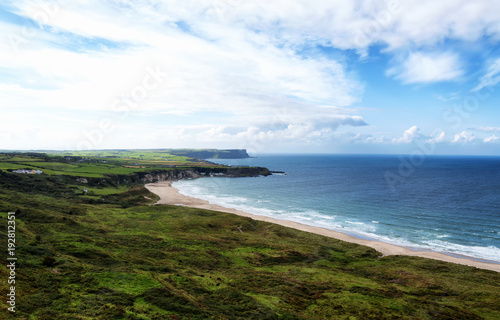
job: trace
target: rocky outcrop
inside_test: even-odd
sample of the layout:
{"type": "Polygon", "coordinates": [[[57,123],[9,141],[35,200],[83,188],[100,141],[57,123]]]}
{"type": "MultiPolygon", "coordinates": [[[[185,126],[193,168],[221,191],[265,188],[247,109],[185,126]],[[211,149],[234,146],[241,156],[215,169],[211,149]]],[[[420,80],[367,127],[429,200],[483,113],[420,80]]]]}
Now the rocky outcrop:
{"type": "Polygon", "coordinates": [[[77,177],[76,182],[84,184],[88,184],[88,179],[86,178],[78,178],[77,177]]]}

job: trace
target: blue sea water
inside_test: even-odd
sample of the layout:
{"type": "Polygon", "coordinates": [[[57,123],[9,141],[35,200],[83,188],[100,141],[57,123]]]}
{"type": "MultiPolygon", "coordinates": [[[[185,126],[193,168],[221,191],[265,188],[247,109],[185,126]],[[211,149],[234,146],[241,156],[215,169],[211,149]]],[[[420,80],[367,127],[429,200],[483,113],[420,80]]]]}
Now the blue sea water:
{"type": "Polygon", "coordinates": [[[263,166],[275,171],[285,171],[286,175],[277,174],[266,177],[244,178],[229,178],[217,177],[178,181],[173,184],[181,193],[207,200],[212,203],[274,218],[293,221],[343,232],[362,238],[382,241],[411,248],[430,250],[468,256],[500,263],[500,157],[428,156],[419,159],[392,155],[262,155],[257,158],[226,160],[218,159],[213,162],[231,165],[263,166]]]}

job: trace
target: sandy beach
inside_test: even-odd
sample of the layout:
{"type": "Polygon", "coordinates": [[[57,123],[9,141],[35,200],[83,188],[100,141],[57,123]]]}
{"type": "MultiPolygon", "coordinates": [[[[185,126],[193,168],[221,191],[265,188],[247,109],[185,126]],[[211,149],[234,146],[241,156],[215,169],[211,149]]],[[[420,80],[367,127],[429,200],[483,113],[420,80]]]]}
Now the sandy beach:
{"type": "Polygon", "coordinates": [[[183,195],[179,193],[177,189],[171,186],[172,181],[166,181],[164,182],[148,184],[144,186],[150,191],[158,195],[160,199],[156,204],[163,204],[185,206],[218,211],[230,213],[258,220],[272,223],[333,238],[370,247],[380,252],[385,256],[390,255],[403,255],[423,257],[470,266],[500,272],[500,264],[488,263],[465,258],[461,258],[437,252],[411,250],[407,248],[378,241],[360,239],[343,233],[319,227],[308,226],[300,223],[284,220],[279,220],[274,218],[252,214],[234,209],[212,204],[207,201],[183,195]]]}

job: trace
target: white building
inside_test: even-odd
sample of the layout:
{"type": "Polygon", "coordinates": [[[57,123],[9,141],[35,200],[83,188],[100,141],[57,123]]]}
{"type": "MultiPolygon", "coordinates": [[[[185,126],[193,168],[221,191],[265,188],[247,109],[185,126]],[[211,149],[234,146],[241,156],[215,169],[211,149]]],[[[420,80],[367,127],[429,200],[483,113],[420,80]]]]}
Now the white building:
{"type": "Polygon", "coordinates": [[[14,170],[13,173],[30,174],[41,174],[43,173],[42,170],[25,169],[17,169],[19,170],[14,170]]]}

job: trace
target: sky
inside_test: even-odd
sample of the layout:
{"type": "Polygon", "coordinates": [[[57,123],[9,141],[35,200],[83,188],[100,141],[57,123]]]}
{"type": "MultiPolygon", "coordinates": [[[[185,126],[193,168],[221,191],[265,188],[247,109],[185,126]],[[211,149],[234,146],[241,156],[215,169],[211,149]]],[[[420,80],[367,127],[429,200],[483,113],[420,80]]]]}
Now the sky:
{"type": "Polygon", "coordinates": [[[17,1],[3,0],[0,7],[0,149],[35,150],[71,150],[135,148],[245,148],[251,153],[350,153],[500,155],[500,0],[371,0],[367,1],[325,0],[98,0],[17,1]]]}

